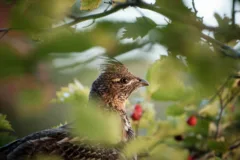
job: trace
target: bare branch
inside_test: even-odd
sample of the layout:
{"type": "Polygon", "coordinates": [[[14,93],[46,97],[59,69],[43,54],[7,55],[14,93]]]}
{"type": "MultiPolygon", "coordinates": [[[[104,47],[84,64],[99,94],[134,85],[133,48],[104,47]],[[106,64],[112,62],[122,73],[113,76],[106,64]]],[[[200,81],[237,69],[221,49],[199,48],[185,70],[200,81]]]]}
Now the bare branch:
{"type": "Polygon", "coordinates": [[[71,22],[63,25],[62,26],[54,27],[57,28],[62,28],[71,26],[81,22],[86,21],[84,20],[94,19],[106,16],[110,14],[114,13],[119,10],[126,8],[130,6],[138,6],[139,1],[130,2],[132,1],[129,2],[120,4],[119,4],[114,7],[114,8],[101,13],[87,16],[83,17],[78,17],[73,19],[75,20],[71,22]]]}
{"type": "Polygon", "coordinates": [[[224,55],[234,58],[240,58],[240,52],[225,44],[215,39],[214,39],[211,37],[204,34],[201,34],[201,37],[208,41],[221,47],[220,49],[221,49],[224,54],[224,55]]]}
{"type": "Polygon", "coordinates": [[[240,89],[238,89],[233,93],[231,94],[229,98],[228,97],[226,101],[225,102],[225,104],[221,93],[219,93],[218,97],[219,95],[220,109],[220,110],[217,121],[216,120],[216,125],[217,129],[216,130],[215,138],[216,140],[219,136],[220,130],[220,124],[223,114],[223,112],[227,105],[240,93],[240,89]]]}
{"type": "Polygon", "coordinates": [[[212,102],[220,93],[221,95],[221,91],[222,92],[224,88],[227,84],[229,81],[231,77],[230,75],[226,80],[217,91],[215,95],[214,95],[210,98],[209,102],[212,102]]]}
{"type": "Polygon", "coordinates": [[[236,141],[231,144],[233,145],[230,145],[228,149],[229,149],[229,151],[223,154],[222,159],[227,159],[228,156],[230,156],[232,151],[240,147],[240,139],[237,139],[236,141]]]}
{"type": "Polygon", "coordinates": [[[93,19],[91,23],[83,27],[84,28],[86,28],[94,24],[95,23],[95,19],[93,19]]]}
{"type": "Polygon", "coordinates": [[[220,109],[220,110],[217,121],[216,122],[216,127],[217,127],[215,135],[215,139],[217,139],[219,135],[220,131],[220,124],[223,113],[223,111],[225,107],[223,103],[223,101],[221,93],[219,93],[218,97],[219,95],[220,109]]]}
{"type": "Polygon", "coordinates": [[[238,89],[233,93],[232,94],[226,101],[224,105],[225,108],[240,92],[240,89],[238,89]]]}
{"type": "Polygon", "coordinates": [[[195,14],[196,16],[198,12],[195,6],[195,2],[196,1],[192,0],[192,4],[195,14]]]}
{"type": "Polygon", "coordinates": [[[215,157],[215,152],[213,151],[211,151],[205,154],[201,157],[196,160],[205,160],[215,157]]]}
{"type": "Polygon", "coordinates": [[[1,40],[11,29],[12,28],[2,28],[1,27],[0,32],[3,32],[1,36],[0,37],[1,40]]]}
{"type": "Polygon", "coordinates": [[[122,9],[126,8],[130,6],[134,7],[138,7],[151,10],[163,15],[169,18],[169,19],[174,18],[185,23],[193,25],[202,30],[202,29],[206,29],[211,31],[215,31],[216,29],[216,27],[209,26],[205,25],[200,22],[192,20],[192,21],[188,18],[182,15],[180,15],[171,10],[167,10],[167,9],[160,7],[162,8],[155,7],[154,5],[148,4],[139,0],[134,0],[136,1],[129,1],[126,3],[122,3],[118,4],[113,8],[104,12],[97,14],[87,16],[83,17],[74,17],[74,19],[72,22],[65,24],[61,26],[55,27],[56,28],[68,27],[84,21],[87,20],[91,19],[95,19],[106,16],[115,12],[122,9]]]}
{"type": "Polygon", "coordinates": [[[232,26],[234,29],[235,25],[235,8],[236,0],[232,0],[232,26]]]}
{"type": "Polygon", "coordinates": [[[239,147],[240,147],[240,139],[239,139],[233,143],[234,144],[230,146],[229,149],[229,150],[233,150],[239,147]]]}
{"type": "Polygon", "coordinates": [[[240,75],[232,75],[232,78],[239,79],[240,79],[240,75]]]}

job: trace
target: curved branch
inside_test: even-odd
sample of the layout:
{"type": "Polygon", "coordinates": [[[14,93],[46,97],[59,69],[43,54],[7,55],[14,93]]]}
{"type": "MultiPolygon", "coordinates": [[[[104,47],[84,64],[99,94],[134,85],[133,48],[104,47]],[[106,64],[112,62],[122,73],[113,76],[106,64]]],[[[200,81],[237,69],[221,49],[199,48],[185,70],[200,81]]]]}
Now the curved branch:
{"type": "Polygon", "coordinates": [[[54,28],[54,29],[58,28],[62,28],[72,26],[77,24],[86,20],[100,18],[111,14],[119,10],[126,8],[130,6],[138,6],[139,1],[131,2],[131,1],[126,3],[120,4],[119,4],[112,9],[106,11],[98,14],[95,14],[87,16],[74,18],[74,21],[71,22],[60,26],[54,28]]]}
{"type": "Polygon", "coordinates": [[[234,58],[240,58],[240,52],[225,44],[215,39],[214,39],[211,37],[204,34],[201,34],[202,39],[203,38],[209,42],[210,42],[219,46],[220,46],[224,54],[224,55],[234,58]]]}

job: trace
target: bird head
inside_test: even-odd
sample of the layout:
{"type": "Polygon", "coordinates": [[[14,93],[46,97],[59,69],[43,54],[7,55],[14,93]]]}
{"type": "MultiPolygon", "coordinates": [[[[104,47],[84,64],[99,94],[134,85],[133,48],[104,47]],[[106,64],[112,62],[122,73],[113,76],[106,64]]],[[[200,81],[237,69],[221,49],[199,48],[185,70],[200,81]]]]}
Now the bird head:
{"type": "Polygon", "coordinates": [[[109,107],[114,107],[120,110],[124,110],[125,108],[125,103],[127,99],[133,91],[140,87],[147,86],[149,85],[147,81],[136,76],[129,72],[127,68],[120,62],[114,59],[107,59],[106,61],[101,67],[102,72],[97,79],[93,82],[90,94],[90,97],[93,97],[99,99],[106,105],[111,106],[109,107]]]}

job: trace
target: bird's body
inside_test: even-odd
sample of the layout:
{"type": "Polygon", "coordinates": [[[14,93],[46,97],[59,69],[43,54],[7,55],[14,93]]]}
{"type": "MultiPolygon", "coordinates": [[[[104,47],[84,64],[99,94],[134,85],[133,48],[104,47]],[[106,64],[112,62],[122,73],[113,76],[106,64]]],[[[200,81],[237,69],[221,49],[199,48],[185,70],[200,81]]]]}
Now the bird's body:
{"type": "MultiPolygon", "coordinates": [[[[71,125],[66,125],[58,128],[45,130],[31,134],[23,138],[17,140],[1,148],[0,149],[0,158],[11,160],[15,160],[24,159],[28,158],[31,159],[40,154],[49,155],[56,155],[66,160],[71,159],[97,159],[108,160],[125,159],[124,155],[121,152],[121,145],[117,144],[112,147],[106,147],[100,144],[93,143],[89,143],[88,138],[75,137],[70,133],[71,129],[71,125]]],[[[116,116],[120,116],[122,123],[122,143],[127,142],[134,138],[134,133],[132,129],[125,110],[125,103],[132,91],[139,87],[148,85],[147,82],[131,74],[123,64],[118,61],[114,59],[109,59],[103,67],[102,72],[98,78],[93,82],[92,87],[90,92],[89,101],[100,107],[105,111],[112,112],[117,112],[116,116]]]]}

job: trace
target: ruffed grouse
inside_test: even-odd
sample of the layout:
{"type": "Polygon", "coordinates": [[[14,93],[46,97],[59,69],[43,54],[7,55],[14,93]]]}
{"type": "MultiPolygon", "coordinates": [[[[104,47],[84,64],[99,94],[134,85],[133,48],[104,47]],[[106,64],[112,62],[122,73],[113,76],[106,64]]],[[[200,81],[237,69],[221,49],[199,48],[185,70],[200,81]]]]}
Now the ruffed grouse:
{"type": "MultiPolygon", "coordinates": [[[[61,127],[53,129],[49,129],[34,133],[8,144],[0,149],[0,157],[8,160],[31,159],[40,154],[53,155],[57,155],[64,159],[97,159],[108,160],[125,159],[124,155],[120,151],[118,147],[107,148],[100,145],[88,144],[84,140],[80,140],[77,144],[71,142],[75,137],[71,136],[69,127],[72,125],[66,125],[61,127]]],[[[130,94],[136,89],[143,86],[148,86],[148,82],[142,79],[135,76],[131,73],[128,70],[123,64],[118,61],[114,59],[107,59],[105,65],[103,63],[102,72],[97,79],[93,82],[90,93],[89,101],[93,101],[102,108],[110,112],[112,111],[117,113],[120,117],[122,122],[122,133],[123,137],[122,142],[126,142],[134,138],[134,133],[132,129],[125,110],[125,103],[130,94]]]]}

